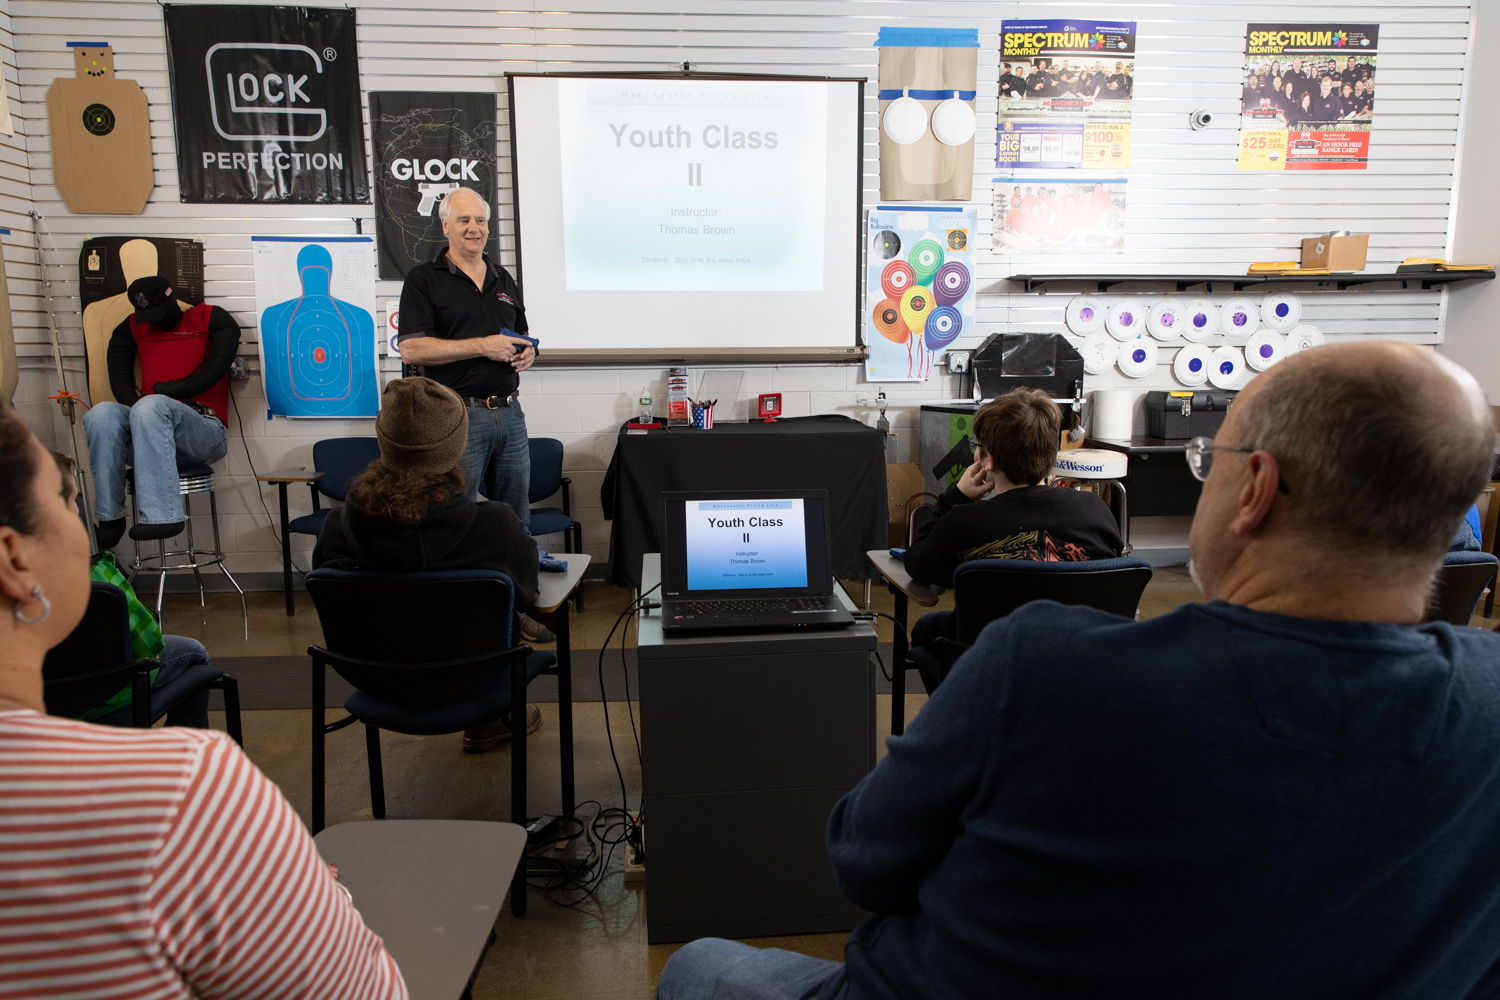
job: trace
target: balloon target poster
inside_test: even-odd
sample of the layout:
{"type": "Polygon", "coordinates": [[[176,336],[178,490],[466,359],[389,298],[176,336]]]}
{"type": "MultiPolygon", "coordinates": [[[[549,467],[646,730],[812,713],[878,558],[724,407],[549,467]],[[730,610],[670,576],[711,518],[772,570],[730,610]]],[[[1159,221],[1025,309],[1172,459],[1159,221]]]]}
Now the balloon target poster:
{"type": "Polygon", "coordinates": [[[253,237],[260,361],[269,414],[293,417],[372,417],[377,414],[379,398],[375,323],[374,242],[371,236],[346,237],[253,237]]]}
{"type": "Polygon", "coordinates": [[[868,213],[866,304],[867,379],[873,381],[923,381],[930,376],[935,354],[950,347],[963,334],[974,330],[974,284],[970,245],[975,233],[975,210],[928,206],[903,208],[882,206],[868,213]]]}

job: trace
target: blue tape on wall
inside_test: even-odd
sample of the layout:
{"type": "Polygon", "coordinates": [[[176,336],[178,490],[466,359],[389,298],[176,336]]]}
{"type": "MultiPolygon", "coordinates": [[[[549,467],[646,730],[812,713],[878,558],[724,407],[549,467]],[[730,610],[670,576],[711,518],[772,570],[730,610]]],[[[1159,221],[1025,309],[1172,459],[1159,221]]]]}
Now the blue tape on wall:
{"type": "Polygon", "coordinates": [[[946,47],[979,48],[978,29],[961,29],[882,27],[875,43],[875,47],[946,47]]]}

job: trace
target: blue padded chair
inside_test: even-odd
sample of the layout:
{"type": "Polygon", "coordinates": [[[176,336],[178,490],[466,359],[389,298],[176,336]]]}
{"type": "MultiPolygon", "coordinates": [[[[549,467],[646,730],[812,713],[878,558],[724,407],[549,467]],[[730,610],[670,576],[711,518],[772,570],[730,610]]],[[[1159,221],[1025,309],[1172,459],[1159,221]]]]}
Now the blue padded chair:
{"type": "Polygon", "coordinates": [[[1492,586],[1500,569],[1500,557],[1480,551],[1456,551],[1447,553],[1435,577],[1425,621],[1446,621],[1457,626],[1467,626],[1486,586],[1492,586]]]}
{"type": "MultiPolygon", "coordinates": [[[[1152,577],[1152,564],[1136,557],[1120,557],[1093,561],[1038,561],[1003,559],[983,559],[963,563],[955,570],[953,584],[957,638],[911,649],[907,656],[917,665],[930,692],[936,688],[961,653],[974,643],[985,626],[1034,600],[1051,600],[1061,604],[1086,606],[1134,619],[1142,593],[1152,577]]],[[[904,669],[894,683],[904,685],[904,669]]]]}
{"type": "Polygon", "coordinates": [[[318,536],[330,509],[320,506],[319,495],[341,502],[346,499],[348,490],[353,479],[367,468],[370,463],[379,457],[378,440],[374,437],[347,437],[321,440],[315,443],[313,449],[314,469],[325,474],[318,480],[309,484],[313,512],[290,520],[288,526],[291,532],[318,536]]]}
{"type": "MultiPolygon", "coordinates": [[[[448,734],[491,723],[518,705],[514,728],[524,731],[526,684],[541,673],[559,674],[559,692],[572,690],[554,655],[511,643],[514,614],[513,584],[505,573],[471,570],[391,574],[321,568],[307,574],[307,588],[315,604],[327,647],[311,646],[313,695],[312,730],[313,834],[324,829],[325,736],[356,722],[364,723],[373,817],[384,818],[385,808],[379,737],[380,729],[412,735],[448,734]],[[325,667],[331,667],[357,690],[344,703],[349,716],[331,724],[324,721],[325,667]],[[399,609],[404,625],[386,629],[371,612],[399,609]]],[[[520,732],[511,742],[511,821],[524,825],[526,818],[526,740],[520,732]]],[[[511,894],[512,912],[522,916],[526,906],[525,864],[517,868],[511,894]]],[[[561,752],[564,801],[572,800],[572,747],[565,739],[561,752]]],[[[571,733],[571,701],[560,701],[561,731],[571,733]]]]}
{"type": "Polygon", "coordinates": [[[70,635],[46,654],[43,669],[45,703],[49,714],[74,718],[103,703],[129,684],[132,688],[132,708],[93,721],[97,724],[148,728],[190,695],[209,687],[221,690],[225,701],[226,729],[237,744],[243,745],[237,680],[210,664],[198,664],[172,683],[154,692],[150,690],[150,671],[160,665],[155,659],[135,659],[131,649],[128,606],[124,592],[110,584],[96,581],[91,584],[90,602],[81,621],[70,635]]]}
{"type": "MultiPolygon", "coordinates": [[[[529,438],[531,468],[528,501],[532,506],[561,491],[562,508],[531,506],[530,511],[529,533],[534,536],[551,534],[561,532],[564,536],[564,549],[566,553],[582,553],[581,524],[571,516],[570,478],[562,475],[564,451],[563,444],[558,438],[529,438]]],[[[581,585],[575,593],[575,606],[578,611],[584,611],[581,585]]]]}

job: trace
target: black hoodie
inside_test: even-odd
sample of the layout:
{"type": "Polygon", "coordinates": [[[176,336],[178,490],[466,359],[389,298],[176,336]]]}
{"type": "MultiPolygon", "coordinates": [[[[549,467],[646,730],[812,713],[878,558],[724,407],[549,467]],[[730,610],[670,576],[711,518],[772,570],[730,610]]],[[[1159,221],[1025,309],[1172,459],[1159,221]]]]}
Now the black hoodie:
{"type": "Polygon", "coordinates": [[[329,511],[312,555],[313,568],[360,569],[394,573],[441,570],[486,569],[507,573],[515,584],[516,608],[530,607],[536,599],[538,584],[538,547],[509,505],[497,502],[476,503],[462,494],[432,508],[417,526],[406,526],[372,517],[350,502],[329,511]]]}

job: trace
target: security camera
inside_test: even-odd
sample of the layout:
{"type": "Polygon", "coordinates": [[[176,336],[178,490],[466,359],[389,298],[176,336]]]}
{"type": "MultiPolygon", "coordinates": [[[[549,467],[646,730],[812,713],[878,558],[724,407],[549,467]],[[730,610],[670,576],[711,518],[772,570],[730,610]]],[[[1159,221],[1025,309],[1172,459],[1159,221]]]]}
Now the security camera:
{"type": "Polygon", "coordinates": [[[1213,117],[1211,113],[1206,110],[1201,109],[1193,111],[1190,115],[1190,127],[1194,130],[1200,130],[1206,128],[1211,124],[1213,117]]]}

